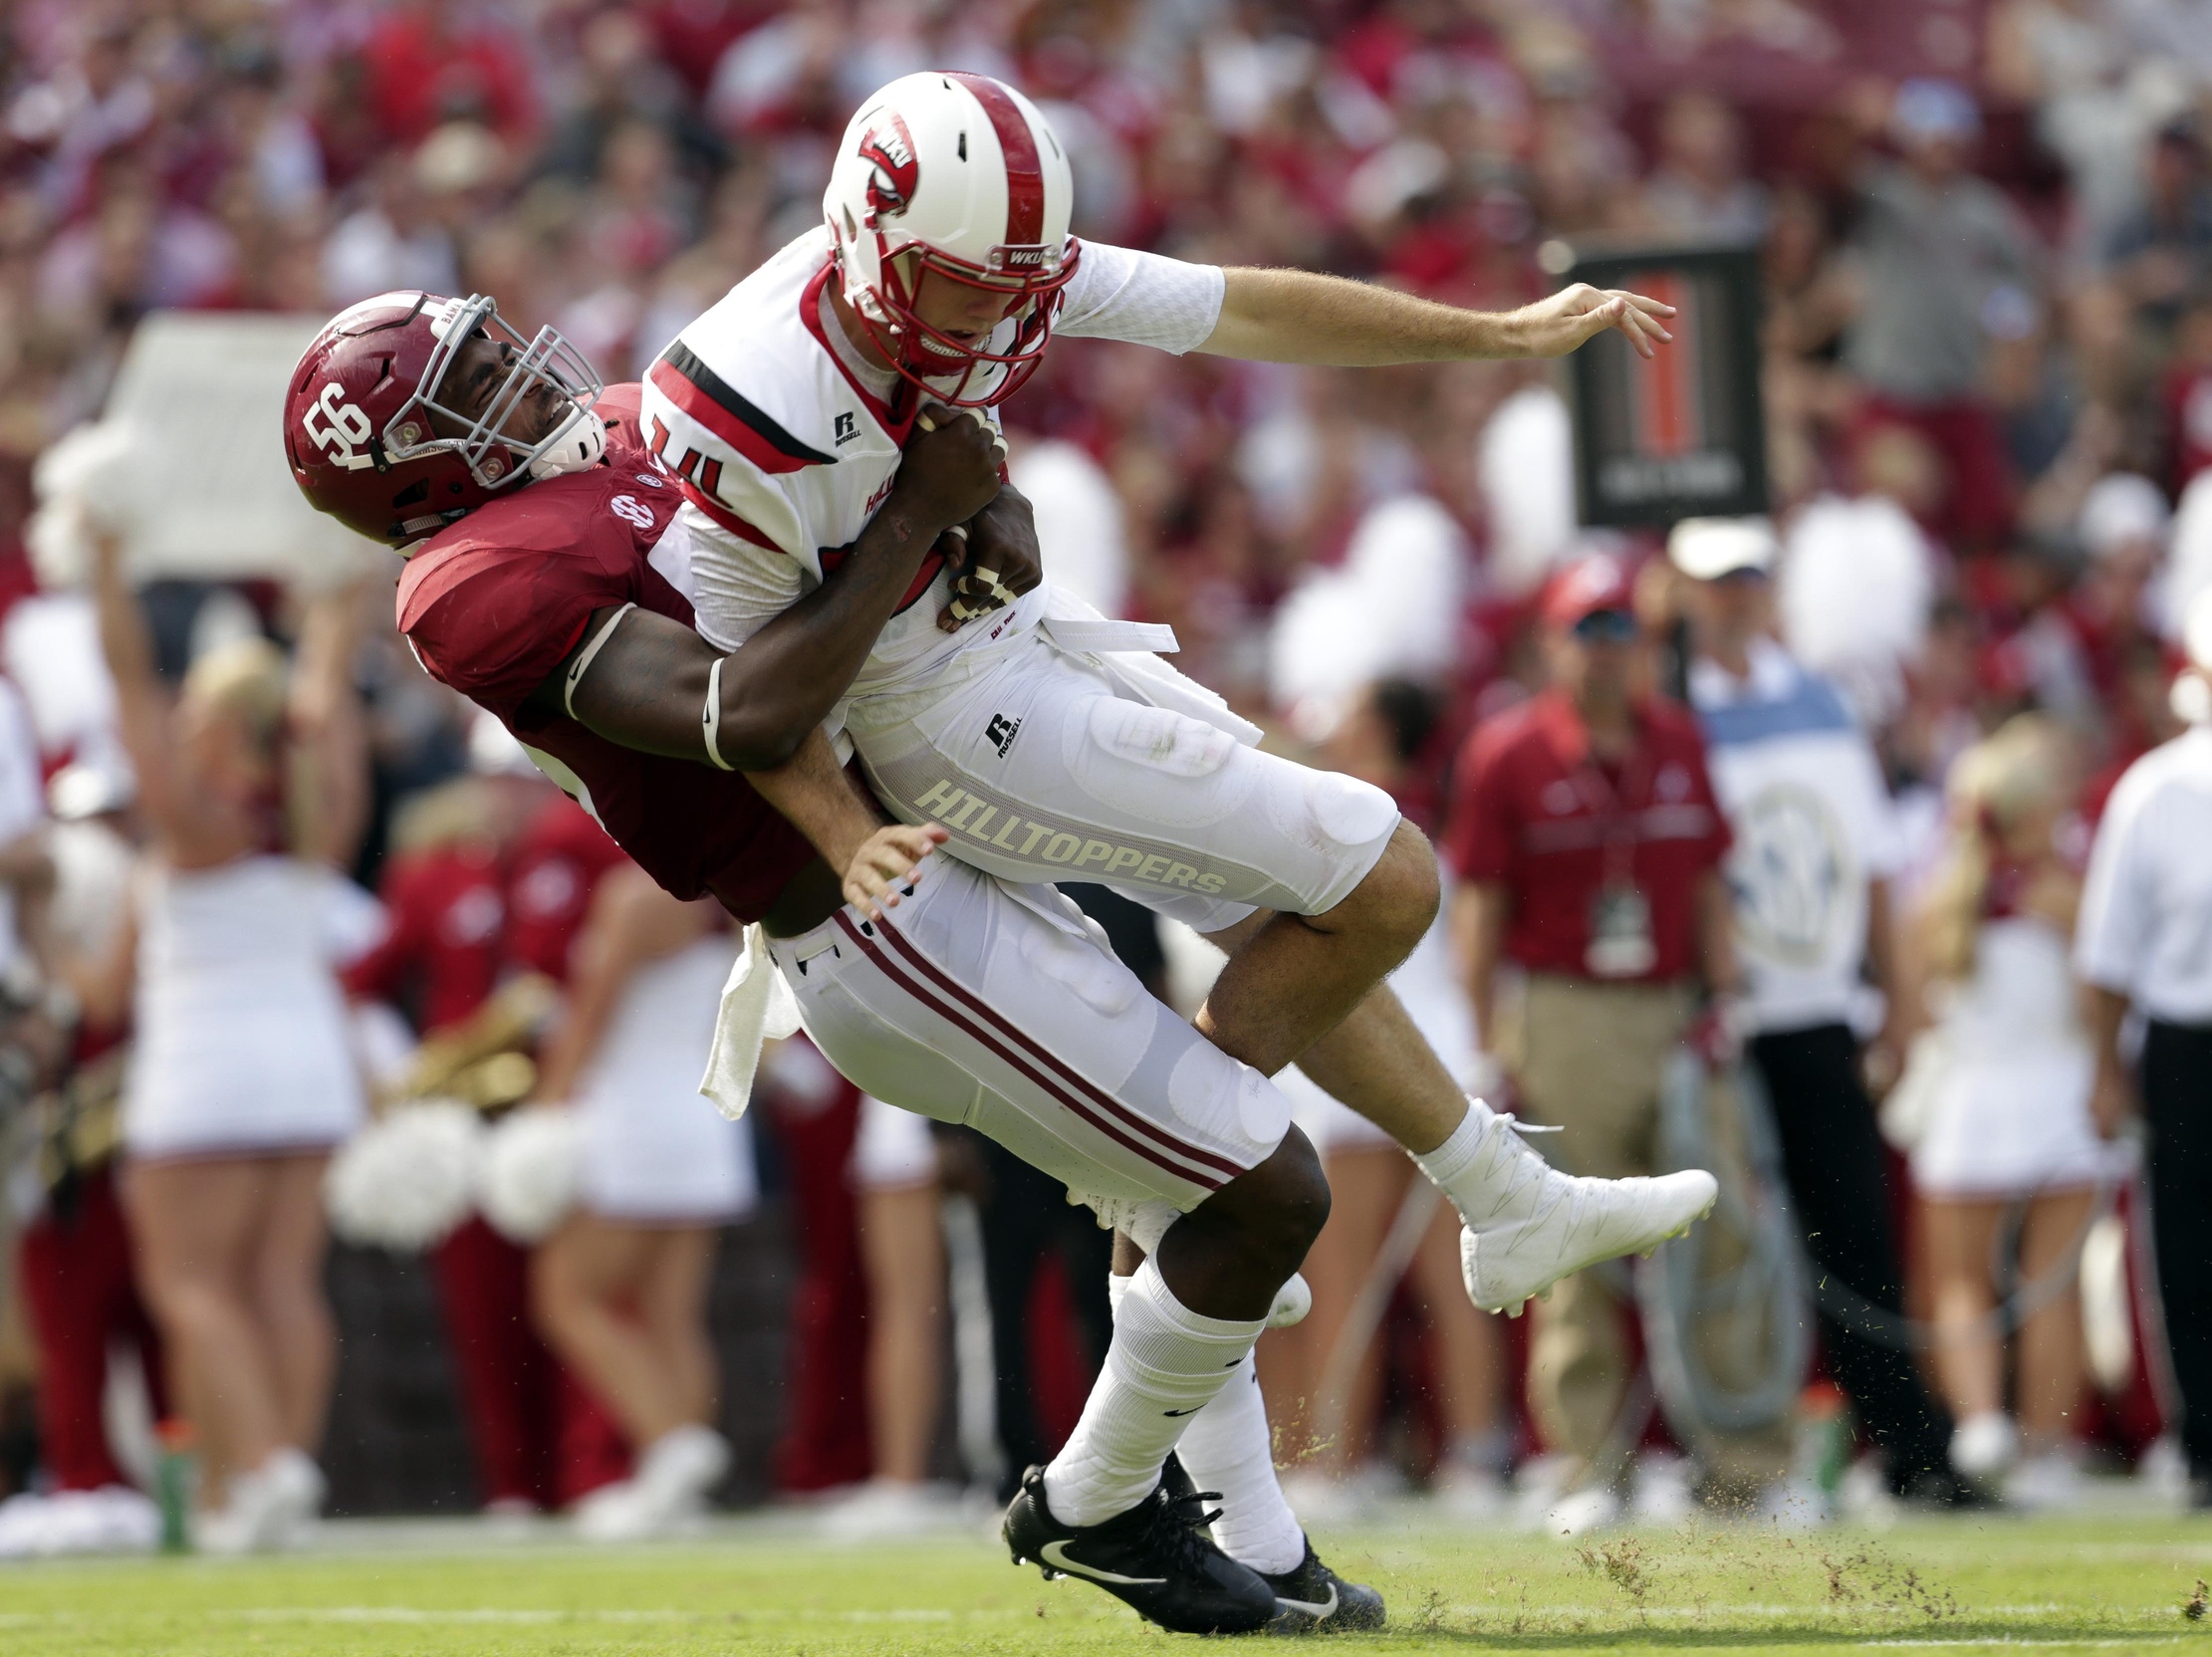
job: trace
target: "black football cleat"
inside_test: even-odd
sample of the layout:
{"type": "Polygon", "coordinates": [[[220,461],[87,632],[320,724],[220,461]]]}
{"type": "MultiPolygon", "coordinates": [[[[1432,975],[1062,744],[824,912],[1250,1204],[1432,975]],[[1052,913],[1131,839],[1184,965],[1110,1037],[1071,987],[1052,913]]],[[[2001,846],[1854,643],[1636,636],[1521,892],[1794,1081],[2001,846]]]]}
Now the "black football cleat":
{"type": "Polygon", "coordinates": [[[1040,1467],[1032,1466],[1008,1511],[1002,1532],[1015,1563],[1035,1562],[1048,1580],[1068,1575],[1089,1580],[1169,1631],[1198,1634],[1247,1634],[1267,1628],[1278,1614],[1277,1594],[1263,1577],[1221,1552],[1194,1518],[1195,1497],[1173,1498],[1162,1485],[1136,1507],[1102,1524],[1083,1528],[1066,1525],[1050,1514],[1040,1467]]]}
{"type": "Polygon", "coordinates": [[[1277,1634],[1380,1630],[1385,1624],[1385,1606],[1380,1592],[1369,1586],[1346,1581],[1319,1559],[1309,1539],[1301,1564],[1287,1573],[1262,1575],[1276,1595],[1278,1610],[1267,1631],[1277,1634]]]}

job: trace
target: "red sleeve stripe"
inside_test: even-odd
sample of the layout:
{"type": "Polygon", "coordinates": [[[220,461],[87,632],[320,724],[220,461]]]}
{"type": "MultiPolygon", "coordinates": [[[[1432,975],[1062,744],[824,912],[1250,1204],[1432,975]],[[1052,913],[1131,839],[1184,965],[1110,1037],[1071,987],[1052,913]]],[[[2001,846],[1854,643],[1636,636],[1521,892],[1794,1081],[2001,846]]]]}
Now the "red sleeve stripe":
{"type": "Polygon", "coordinates": [[[955,73],[950,76],[975,98],[994,126],[1005,159],[1008,206],[1003,242],[1010,247],[1038,244],[1043,232],[1045,187],[1036,140],[1023,113],[1000,83],[982,75],[955,73]]]}
{"type": "Polygon", "coordinates": [[[785,551],[778,544],[687,478],[678,477],[677,484],[685,499],[721,528],[738,537],[772,552],[785,551]]]}
{"type": "Polygon", "coordinates": [[[835,457],[807,446],[725,382],[678,340],[655,361],[648,374],[652,382],[679,408],[765,473],[788,473],[809,465],[834,463],[835,457]]]}

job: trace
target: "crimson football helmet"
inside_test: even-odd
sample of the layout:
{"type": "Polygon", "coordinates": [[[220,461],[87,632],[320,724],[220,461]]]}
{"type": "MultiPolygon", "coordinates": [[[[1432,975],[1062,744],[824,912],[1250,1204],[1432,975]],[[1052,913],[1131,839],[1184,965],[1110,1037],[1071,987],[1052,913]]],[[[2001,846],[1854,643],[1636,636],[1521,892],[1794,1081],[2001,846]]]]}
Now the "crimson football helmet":
{"type": "Polygon", "coordinates": [[[604,384],[582,355],[550,326],[527,342],[499,316],[489,295],[457,299],[399,291],[361,302],[337,316],[306,350],[292,376],[284,417],[285,449],[295,480],[311,504],[368,537],[404,549],[517,484],[591,466],[605,453],[605,427],[592,408],[604,384]],[[463,346],[480,333],[500,346],[505,373],[473,415],[452,406],[444,380],[463,346]],[[572,411],[538,442],[525,444],[503,432],[508,420],[543,387],[568,402],[572,411]],[[441,435],[430,419],[434,413],[457,435],[441,435]]]}
{"type": "Polygon", "coordinates": [[[848,123],[824,198],[846,300],[900,374],[940,402],[970,408],[998,403],[1018,388],[1038,366],[1066,286],[1077,269],[1081,246],[1068,232],[1074,191],[1070,163],[1046,119],[1029,100],[997,80],[976,74],[927,72],[901,77],[872,95],[848,123]],[[958,340],[924,322],[914,311],[922,274],[1006,296],[1005,321],[980,345],[958,340]]]}

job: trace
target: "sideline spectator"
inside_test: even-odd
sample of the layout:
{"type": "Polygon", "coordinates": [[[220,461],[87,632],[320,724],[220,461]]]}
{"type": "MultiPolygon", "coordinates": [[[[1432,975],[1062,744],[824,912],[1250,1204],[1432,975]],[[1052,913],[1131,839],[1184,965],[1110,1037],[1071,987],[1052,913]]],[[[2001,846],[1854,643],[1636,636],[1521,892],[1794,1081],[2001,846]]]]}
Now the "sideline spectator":
{"type": "Polygon", "coordinates": [[[2060,849],[2059,830],[2078,801],[2081,779],[2070,738],[2046,717],[2024,714],[1962,756],[1951,772],[1949,847],[1917,919],[1918,947],[1937,1016],[1925,1118],[1910,1156],[1915,1183],[1924,1197],[1938,1375],[1958,1421],[1949,1456],[1962,1477],[2003,1485],[2010,1501],[2031,1508],[2063,1506],[2078,1494],[2078,1426],[2087,1370],[2073,1258],[2092,1214],[2096,1186],[2114,1171],[2089,1114],[2093,1060],[2067,962],[2082,885],[2060,849]],[[2020,1426],[2006,1412],[2005,1355],[1993,1262],[2004,1247],[1999,1231],[2014,1212],[2020,1216],[2018,1277],[2036,1302],[2019,1327],[2014,1387],[2020,1426]]]}
{"type": "MultiPolygon", "coordinates": [[[[483,1008],[508,968],[520,923],[511,924],[508,891],[519,842],[540,817],[574,815],[593,835],[600,831],[528,764],[518,745],[488,717],[472,725],[472,774],[406,798],[395,813],[379,889],[388,922],[383,938],[346,974],[349,991],[406,1010],[412,1031],[425,1040],[460,1029],[483,1008]]],[[[614,1428],[536,1335],[528,1315],[526,1252],[473,1213],[437,1245],[430,1259],[486,1515],[503,1519],[566,1506],[621,1472],[614,1428]]],[[[550,895],[539,871],[530,920],[542,924],[545,900],[568,889],[557,874],[550,895]]],[[[582,895],[572,904],[581,925],[582,895]]]]}
{"type": "Polygon", "coordinates": [[[945,1248],[940,1227],[940,1183],[935,1139],[927,1119],[863,1094],[849,1175],[856,1194],[861,1263],[867,1286],[865,1392],[871,1467],[869,1479],[831,1513],[830,1533],[842,1539],[860,1540],[905,1536],[948,1519],[954,1511],[930,1478],[930,1456],[944,1388],[945,1248]]]}
{"type": "Polygon", "coordinates": [[[2077,937],[2075,965],[2089,987],[2096,1065],[2091,1106],[2096,1129],[2107,1137],[2124,1131],[2139,1115],[2147,1131],[2153,1229],[2167,1337],[2183,1406],[2182,1441],[2188,1464],[2191,1506],[2212,1509],[2212,1230],[2205,1193],[2212,1185],[2212,592],[2190,606],[2185,633],[2191,669],[2176,686],[2176,702],[2192,719],[2191,729],[2136,761],[2115,787],[2096,833],[2077,937]],[[2122,1031],[2132,1010],[2146,1020],[2139,1061],[2129,1063],[2122,1031]]]}
{"type": "Polygon", "coordinates": [[[1870,393],[1867,420],[1915,426],[1941,452],[1948,471],[1948,493],[1940,512],[1941,526],[1967,547],[1991,546],[2007,529],[2013,502],[2011,467],[1982,381],[1989,341],[2027,337],[2037,324],[2033,266],[2015,211],[1995,186],[1965,170],[1980,129],[1980,111],[1963,88],[1942,81],[1913,81],[1898,89],[1890,126],[1904,161],[1878,167],[1863,189],[1854,253],[1862,272],[1863,303],[1843,342],[1843,361],[1870,393]]]}
{"type": "Polygon", "coordinates": [[[343,878],[362,830],[368,796],[365,744],[350,677],[357,593],[311,605],[295,667],[259,636],[216,648],[192,662],[173,706],[155,673],[152,639],[112,535],[95,534],[95,581],[101,635],[154,857],[118,957],[100,1015],[119,1017],[135,955],[135,1044],[123,1105],[123,1189],[141,1288],[160,1326],[178,1393],[199,1445],[203,1503],[194,1538],[209,1552],[243,1552],[293,1543],[321,1508],[326,1483],[314,1460],[334,1370],[334,1333],[321,1283],[326,1237],[321,1181],[330,1151],[361,1123],[365,1106],[332,956],[343,878]]]}
{"type": "MultiPolygon", "coordinates": [[[[1629,577],[1615,559],[1596,554],[1560,572],[1541,610],[1551,689],[1476,729],[1463,758],[1443,846],[1462,885],[1454,913],[1479,1033],[1510,1073],[1529,1120],[1562,1128],[1546,1153],[1578,1174],[1611,1178],[1650,1172],[1662,1068],[1696,1012],[1699,985],[1730,994],[1739,987],[1720,863],[1732,841],[1707,776],[1703,744],[1686,713],[1638,691],[1640,654],[1629,577]],[[1526,975],[1514,1008],[1500,998],[1499,969],[1509,963],[1526,975]]],[[[1529,1383],[1533,1410],[1548,1445],[1567,1456],[1571,1501],[1553,1512],[1560,1529],[1579,1529],[1617,1518],[1621,1503],[1599,1458],[1616,1426],[1631,1373],[1619,1304],[1596,1272],[1565,1279],[1536,1310],[1529,1383]]],[[[1783,1451],[1757,1439],[1730,1445],[1730,1465],[1703,1469],[1709,1478],[1759,1487],[1779,1473],[1783,1451]]],[[[1638,1499],[1673,1504],[1654,1490],[1638,1499]]]]}
{"type": "MultiPolygon", "coordinates": [[[[37,1403],[40,1457],[52,1485],[44,1495],[25,1493],[0,1506],[0,1557],[67,1552],[148,1549],[158,1535],[159,1517],[149,1498],[135,1488],[107,1426],[107,1390],[118,1362],[141,1373],[156,1416],[166,1413],[160,1347],[133,1278],[129,1240],[117,1190],[112,1114],[121,1082],[124,1029],[96,1023],[79,1028],[68,1070],[46,1101],[34,1207],[18,1239],[17,1278],[39,1358],[37,1403]]],[[[115,769],[76,764],[58,773],[48,793],[55,821],[46,841],[56,870],[50,931],[54,971],[63,983],[81,983],[113,954],[125,921],[134,846],[126,833],[130,789],[115,769]]]]}
{"type": "MultiPolygon", "coordinates": [[[[1303,1266],[1314,1303],[1304,1322],[1263,1337],[1259,1360],[1283,1459],[1299,1465],[1292,1503],[1311,1524],[1353,1514],[1367,1497],[1387,1493],[1404,1480],[1380,1442],[1388,1337],[1372,1334],[1341,1394],[1319,1397],[1357,1298],[1392,1285],[1368,1286],[1403,1204],[1431,1200],[1398,1143],[1327,1093],[1294,1066],[1276,1078],[1294,1105],[1295,1119],[1320,1150],[1335,1197],[1330,1218],[1303,1266]]],[[[1497,1320],[1469,1305],[1461,1281],[1460,1226],[1451,1205],[1438,1203],[1403,1275],[1402,1287],[1423,1327],[1438,1434],[1430,1490],[1448,1516],[1469,1520],[1496,1519],[1502,1513],[1513,1442],[1497,1320]]],[[[1323,763],[1393,792],[1416,822],[1434,815],[1408,796],[1424,782],[1418,762],[1435,732],[1441,710],[1433,693],[1406,679],[1383,679],[1357,694],[1321,751],[1323,763]]],[[[1480,1050],[1451,949],[1448,900],[1431,930],[1387,980],[1408,1016],[1463,1087],[1482,1091],[1480,1050]]]]}
{"type": "Polygon", "coordinates": [[[1823,1295],[1820,1321],[1831,1364],[1872,1441],[1884,1452],[1891,1491],[1952,1494],[1945,1454],[1950,1425],[1899,1341],[1904,1287],[1882,1145],[1860,1073],[1861,1052],[1852,1025],[1863,963],[1884,1000],[1884,1025],[1870,1057],[1891,1077],[1901,1062],[1905,999],[1897,979],[1888,882],[1900,855],[1883,779],[1872,750],[1830,685],[1804,669],[1770,634],[1770,572],[1779,548],[1765,521],[1703,519],[1678,524],[1668,539],[1669,560],[1685,578],[1692,638],[1686,688],[1709,746],[1711,773],[1735,839],[1726,867],[1746,985],[1750,1058],[1770,1098],[1796,1214],[1817,1276],[1864,1305],[1842,1311],[1840,1296],[1823,1295]]]}
{"type": "Polygon", "coordinates": [[[730,1446],[713,1427],[718,1377],[705,1326],[706,1294],[720,1226],[751,1212],[759,1194],[748,1129],[724,1120],[696,1089],[734,951],[721,911],[711,899],[685,903],[662,892],[642,871],[621,867],[600,881],[577,950],[569,1004],[541,1065],[538,1095],[579,1112],[580,1206],[536,1252],[531,1264],[532,1308],[549,1342],[615,1415],[637,1457],[633,1477],[594,1491],[575,1510],[579,1531],[594,1540],[657,1535],[695,1514],[730,1466],[730,1446]]]}

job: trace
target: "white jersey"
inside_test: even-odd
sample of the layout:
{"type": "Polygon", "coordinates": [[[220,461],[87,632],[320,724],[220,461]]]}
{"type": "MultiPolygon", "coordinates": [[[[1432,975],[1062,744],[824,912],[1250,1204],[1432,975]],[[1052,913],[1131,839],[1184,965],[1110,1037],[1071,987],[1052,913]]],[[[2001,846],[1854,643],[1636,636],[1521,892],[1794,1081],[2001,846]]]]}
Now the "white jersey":
{"type": "Polygon", "coordinates": [[[1762,639],[1750,649],[1750,677],[1741,683],[1710,659],[1692,663],[1688,694],[1708,742],[1710,775],[1735,838],[1725,871],[1734,899],[1738,940],[1759,1030],[1778,1032],[1848,1021],[1858,994],[1868,923],[1868,881],[1892,875],[1901,859],[1889,799],[1870,745],[1828,682],[1806,670],[1781,646],[1762,639]]]}
{"type": "MultiPolygon", "coordinates": [[[[822,581],[859,536],[890,490],[918,399],[890,372],[871,368],[846,339],[830,305],[831,241],[820,227],[790,242],[681,333],[646,375],[640,419],[651,447],[680,478],[688,504],[677,525],[688,534],[699,631],[720,648],[733,649],[822,581]]],[[[1086,244],[1065,295],[1056,333],[1123,340],[1179,353],[1203,343],[1219,320],[1223,272],[1112,246],[1086,244]]],[[[949,596],[949,578],[932,555],[855,684],[856,695],[925,680],[936,665],[980,638],[1005,635],[1008,625],[940,633],[934,619],[949,596]]],[[[1026,628],[1045,612],[1042,592],[1028,595],[1004,621],[1026,628]]]]}

